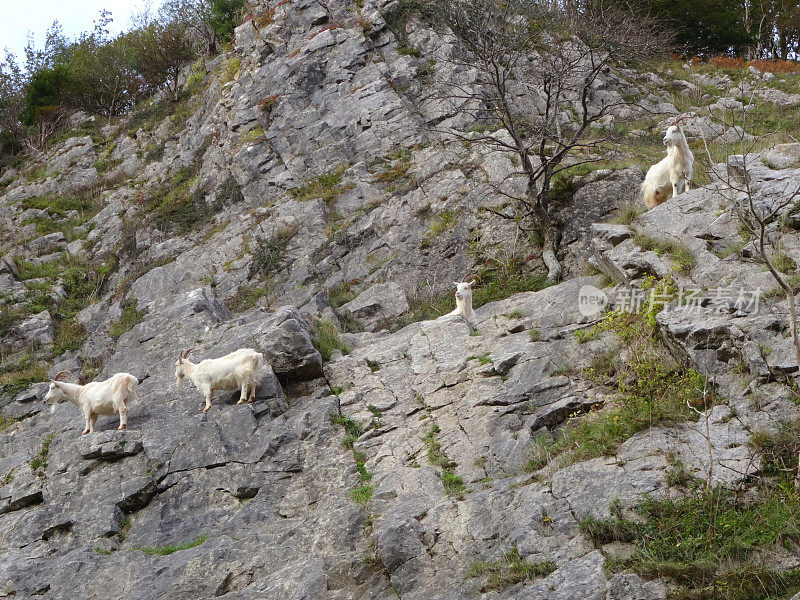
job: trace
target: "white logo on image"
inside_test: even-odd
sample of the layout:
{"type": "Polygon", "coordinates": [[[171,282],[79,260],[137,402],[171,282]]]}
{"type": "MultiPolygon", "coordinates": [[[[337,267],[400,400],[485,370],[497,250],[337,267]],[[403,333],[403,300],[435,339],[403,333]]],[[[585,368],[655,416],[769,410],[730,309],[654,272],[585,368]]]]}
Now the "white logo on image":
{"type": "Polygon", "coordinates": [[[579,291],[579,304],[578,308],[580,313],[584,316],[589,317],[597,315],[602,312],[608,301],[607,295],[601,290],[591,285],[583,285],[579,291]]]}

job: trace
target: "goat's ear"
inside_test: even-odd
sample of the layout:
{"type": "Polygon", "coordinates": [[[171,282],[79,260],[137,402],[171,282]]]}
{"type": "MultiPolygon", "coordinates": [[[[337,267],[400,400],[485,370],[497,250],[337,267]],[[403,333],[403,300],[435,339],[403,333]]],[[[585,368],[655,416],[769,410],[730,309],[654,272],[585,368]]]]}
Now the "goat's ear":
{"type": "Polygon", "coordinates": [[[472,288],[476,282],[476,280],[474,279],[467,283],[468,288],[469,287],[472,288]]]}
{"type": "Polygon", "coordinates": [[[454,280],[453,285],[457,288],[459,286],[459,282],[455,282],[454,280]]]}

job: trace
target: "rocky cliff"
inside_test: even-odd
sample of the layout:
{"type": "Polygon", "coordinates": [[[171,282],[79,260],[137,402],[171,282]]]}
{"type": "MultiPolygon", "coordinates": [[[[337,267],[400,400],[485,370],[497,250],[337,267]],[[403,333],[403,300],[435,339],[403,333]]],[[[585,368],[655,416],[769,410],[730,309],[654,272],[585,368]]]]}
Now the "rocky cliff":
{"type": "MultiPolygon", "coordinates": [[[[0,581],[6,597],[81,598],[497,599],[664,599],[675,581],[607,568],[608,561],[634,552],[631,544],[601,541],[586,532],[587,519],[605,519],[645,497],[677,497],[675,474],[733,488],[750,481],[764,469],[750,434],[773,431],[796,414],[795,363],[784,298],[767,292],[758,306],[723,293],[687,312],[677,289],[771,291],[776,287],[738,223],[735,199],[713,182],[637,216],[642,170],[629,148],[610,158],[613,167],[571,178],[561,218],[569,280],[546,288],[535,246],[509,222],[481,209],[497,205],[496,186],[518,186],[513,156],[447,138],[432,128],[443,123],[465,131],[473,125],[430,99],[425,87],[440,74],[453,40],[415,18],[399,19],[391,3],[294,1],[265,4],[237,30],[233,50],[187,70],[180,105],[158,98],[117,123],[77,113],[68,134],[35,161],[2,174],[0,288],[3,298],[3,431],[0,435],[0,581]],[[217,357],[243,346],[264,352],[269,363],[255,403],[237,407],[235,395],[218,393],[208,414],[196,389],[175,385],[174,361],[189,346],[197,357],[217,357]],[[101,416],[96,434],[80,437],[83,421],[70,403],[44,410],[45,379],[66,368],[87,382],[126,370],[142,381],[124,433],[115,418],[101,416]],[[579,310],[579,292],[585,284],[604,288],[612,308],[626,308],[625,289],[662,290],[662,303],[635,314],[585,316],[579,310]],[[451,281],[478,274],[476,321],[436,316],[452,309],[451,281]],[[656,394],[668,409],[656,415],[639,402],[656,394]],[[568,433],[605,422],[597,439],[568,433]]],[[[633,87],[650,91],[651,120],[623,130],[632,147],[659,136],[662,121],[704,101],[735,110],[728,76],[622,72],[598,81],[598,99],[633,87]]],[[[754,194],[764,206],[780,203],[800,182],[800,145],[788,144],[765,150],[748,168],[754,194]]],[[[751,73],[735,84],[776,108],[800,103],[798,93],[769,74],[751,73]]],[[[789,204],[770,231],[787,262],[800,259],[797,213],[789,204]]],[[[737,133],[704,116],[691,121],[687,133],[721,139],[737,133]]],[[[771,568],[789,573],[800,561],[793,549],[766,557],[771,568]]],[[[613,117],[602,126],[620,133],[613,117]]]]}

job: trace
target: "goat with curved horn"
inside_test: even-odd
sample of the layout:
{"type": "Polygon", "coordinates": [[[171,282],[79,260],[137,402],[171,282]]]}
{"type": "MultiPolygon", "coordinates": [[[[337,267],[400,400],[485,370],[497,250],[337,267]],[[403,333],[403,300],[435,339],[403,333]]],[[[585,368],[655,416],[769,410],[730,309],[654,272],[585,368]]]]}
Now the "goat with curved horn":
{"type": "Polygon", "coordinates": [[[69,381],[71,378],[71,371],[65,370],[64,370],[55,375],[52,380],[57,381],[64,377],[64,381],[69,381]]]}

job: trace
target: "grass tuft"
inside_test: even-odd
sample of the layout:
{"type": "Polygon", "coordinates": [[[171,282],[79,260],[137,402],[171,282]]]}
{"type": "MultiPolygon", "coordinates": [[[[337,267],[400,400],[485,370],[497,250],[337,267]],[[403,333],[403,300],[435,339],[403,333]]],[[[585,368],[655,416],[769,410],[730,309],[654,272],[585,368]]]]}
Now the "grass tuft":
{"type": "Polygon", "coordinates": [[[135,550],[140,551],[150,556],[166,556],[176,552],[193,548],[203,544],[210,536],[203,534],[191,541],[181,544],[176,545],[170,544],[158,547],[137,547],[132,549],[135,550]]]}
{"type": "Polygon", "coordinates": [[[556,570],[556,565],[549,561],[531,563],[521,558],[519,552],[516,547],[504,555],[503,559],[493,562],[483,562],[477,561],[473,562],[468,573],[468,577],[480,577],[489,575],[480,591],[484,593],[492,591],[502,592],[512,586],[522,582],[529,582],[548,575],[556,570]]]}

